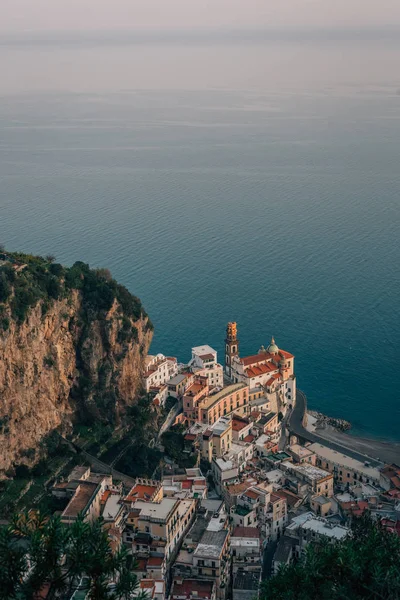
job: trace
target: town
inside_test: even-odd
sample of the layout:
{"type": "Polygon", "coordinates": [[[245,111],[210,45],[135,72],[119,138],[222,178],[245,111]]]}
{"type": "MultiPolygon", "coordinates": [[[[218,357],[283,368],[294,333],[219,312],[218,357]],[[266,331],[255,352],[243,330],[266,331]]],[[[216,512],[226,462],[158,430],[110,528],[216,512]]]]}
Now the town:
{"type": "Polygon", "coordinates": [[[194,347],[188,365],[179,364],[176,358],[162,355],[148,356],[144,376],[146,391],[156,406],[172,405],[164,429],[179,427],[184,436],[184,453],[195,458],[193,467],[181,468],[171,460],[166,460],[159,479],[138,478],[130,485],[92,467],[76,466],[66,480],[54,483],[52,495],[69,500],[60,517],[64,523],[71,524],[82,514],[89,521],[102,516],[114,550],[123,545],[135,558],[135,571],[140,582],[140,590],[156,600],[251,600],[257,596],[261,580],[273,576],[281,566],[296,560],[311,540],[341,540],[348,535],[353,519],[367,511],[395,535],[400,535],[400,467],[375,460],[321,439],[315,433],[308,433],[304,393],[296,389],[294,355],[280,348],[274,339],[251,356],[241,357],[236,323],[229,323],[226,330],[224,365],[218,362],[217,352],[208,345],[194,347]]]}

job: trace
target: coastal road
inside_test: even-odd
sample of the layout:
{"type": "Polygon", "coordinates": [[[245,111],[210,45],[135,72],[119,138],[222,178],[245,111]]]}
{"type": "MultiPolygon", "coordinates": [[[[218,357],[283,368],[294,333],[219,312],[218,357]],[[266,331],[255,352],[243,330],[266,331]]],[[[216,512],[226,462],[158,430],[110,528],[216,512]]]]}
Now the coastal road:
{"type": "MultiPolygon", "coordinates": [[[[343,444],[332,441],[309,431],[303,426],[303,418],[307,408],[307,400],[305,395],[301,390],[297,390],[296,395],[296,402],[288,421],[287,426],[290,432],[303,439],[315,443],[319,443],[333,450],[346,455],[352,458],[362,462],[368,461],[372,466],[377,467],[381,466],[383,463],[375,459],[366,454],[361,453],[347,446],[343,444]]],[[[349,440],[349,446],[351,445],[351,437],[349,440]]]]}

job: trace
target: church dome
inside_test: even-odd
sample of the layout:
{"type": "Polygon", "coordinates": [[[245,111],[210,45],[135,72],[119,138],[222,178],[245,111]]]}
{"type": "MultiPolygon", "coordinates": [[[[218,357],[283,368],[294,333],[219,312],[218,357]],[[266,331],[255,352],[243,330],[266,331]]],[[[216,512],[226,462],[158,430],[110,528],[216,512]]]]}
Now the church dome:
{"type": "Polygon", "coordinates": [[[272,337],[271,342],[267,349],[270,354],[274,354],[278,353],[279,349],[275,342],[274,337],[272,337]]]}
{"type": "Polygon", "coordinates": [[[261,354],[265,353],[265,349],[263,345],[259,348],[258,354],[261,354]]]}

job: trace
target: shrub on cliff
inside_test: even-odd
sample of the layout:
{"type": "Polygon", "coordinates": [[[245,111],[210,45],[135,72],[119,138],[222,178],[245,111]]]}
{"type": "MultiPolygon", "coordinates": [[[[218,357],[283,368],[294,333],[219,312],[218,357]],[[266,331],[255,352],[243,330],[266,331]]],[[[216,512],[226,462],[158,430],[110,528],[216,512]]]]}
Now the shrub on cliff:
{"type": "MultiPolygon", "coordinates": [[[[85,319],[89,321],[110,310],[115,300],[120,304],[122,313],[126,319],[131,318],[137,320],[143,317],[147,317],[140,300],[112,278],[110,272],[106,269],[90,269],[89,265],[79,261],[75,262],[72,267],[68,268],[54,262],[50,255],[46,258],[20,253],[7,253],[2,255],[5,262],[0,269],[0,304],[10,301],[12,316],[18,323],[22,323],[26,318],[30,309],[41,300],[45,306],[44,315],[52,300],[56,300],[63,296],[67,296],[71,290],[80,290],[82,295],[83,307],[85,314],[85,319]],[[25,265],[22,270],[15,271],[14,267],[25,265]]],[[[126,326],[121,338],[133,338],[137,342],[137,332],[133,329],[129,330],[126,326]]],[[[148,319],[147,328],[152,329],[152,324],[148,319]]]]}
{"type": "Polygon", "coordinates": [[[378,524],[371,521],[367,516],[356,521],[351,535],[337,543],[312,543],[308,545],[304,557],[296,564],[291,564],[280,569],[277,575],[263,584],[260,595],[261,600],[398,600],[400,596],[400,539],[397,534],[386,531],[378,524]]]}
{"type": "Polygon", "coordinates": [[[8,280],[5,272],[1,270],[0,275],[0,303],[5,303],[8,299],[11,293],[12,288],[8,280]]]}

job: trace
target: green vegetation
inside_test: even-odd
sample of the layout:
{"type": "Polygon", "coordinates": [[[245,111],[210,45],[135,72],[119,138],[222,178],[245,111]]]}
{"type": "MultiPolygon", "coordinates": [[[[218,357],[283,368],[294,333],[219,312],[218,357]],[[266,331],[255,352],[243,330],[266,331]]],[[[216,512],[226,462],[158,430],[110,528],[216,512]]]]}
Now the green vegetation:
{"type": "Polygon", "coordinates": [[[45,591],[47,600],[58,598],[70,599],[75,589],[83,591],[90,600],[127,600],[134,595],[140,599],[145,597],[143,593],[138,591],[138,580],[132,569],[134,558],[122,547],[113,553],[102,519],[98,519],[91,523],[84,522],[83,518],[78,518],[76,522],[69,526],[63,525],[58,517],[49,518],[31,513],[15,516],[11,525],[0,529],[0,581],[1,597],[5,600],[27,600],[44,598],[45,591]],[[110,581],[116,582],[110,586],[110,581]]]}
{"type": "Polygon", "coordinates": [[[165,411],[167,415],[171,410],[177,403],[177,399],[172,396],[168,396],[165,403],[165,411]]]}
{"type": "Polygon", "coordinates": [[[378,524],[374,523],[366,516],[355,522],[352,535],[339,542],[312,543],[307,546],[305,556],[296,564],[283,567],[276,576],[264,583],[261,590],[260,600],[398,600],[400,596],[400,537],[385,530],[378,524]]]}
{"type": "MultiPolygon", "coordinates": [[[[46,308],[52,301],[68,296],[71,290],[81,290],[85,318],[89,321],[96,312],[108,312],[116,299],[121,306],[125,321],[121,327],[126,335],[130,335],[137,339],[137,329],[131,326],[129,319],[139,319],[147,316],[139,299],[131,294],[125,287],[117,283],[106,269],[91,270],[87,264],[77,261],[72,267],[68,268],[54,262],[54,257],[50,255],[45,258],[21,253],[6,253],[2,252],[0,258],[4,263],[0,268],[0,304],[8,302],[10,305],[12,318],[19,323],[24,322],[31,308],[41,301],[46,308]],[[21,271],[13,269],[22,265],[26,265],[21,271]]],[[[148,320],[147,327],[152,330],[152,324],[148,320]]]]}
{"type": "Polygon", "coordinates": [[[173,427],[161,435],[161,442],[165,450],[165,452],[180,468],[190,468],[196,465],[197,458],[196,454],[185,451],[185,445],[184,436],[182,430],[182,426],[178,425],[173,427]]]}
{"type": "Polygon", "coordinates": [[[162,457],[162,453],[157,448],[151,448],[142,441],[131,446],[117,463],[114,468],[123,473],[132,477],[151,477],[158,466],[162,457]]]}
{"type": "MultiPolygon", "coordinates": [[[[0,518],[7,518],[17,510],[34,509],[45,509],[50,512],[64,508],[64,504],[52,496],[50,489],[56,478],[66,476],[76,464],[81,464],[85,462],[83,458],[73,452],[56,432],[51,432],[41,442],[41,453],[48,458],[39,460],[31,469],[25,465],[20,465],[15,468],[13,479],[5,480],[0,482],[0,518]]],[[[24,452],[24,456],[31,461],[35,458],[36,453],[35,449],[29,449],[24,452]]]]}
{"type": "Polygon", "coordinates": [[[80,423],[76,424],[74,428],[74,434],[70,437],[80,448],[84,448],[86,451],[95,456],[98,456],[114,445],[120,439],[114,437],[114,427],[109,423],[105,423],[98,420],[89,425],[80,423]]]}

